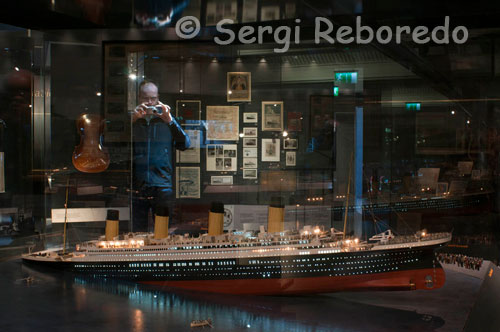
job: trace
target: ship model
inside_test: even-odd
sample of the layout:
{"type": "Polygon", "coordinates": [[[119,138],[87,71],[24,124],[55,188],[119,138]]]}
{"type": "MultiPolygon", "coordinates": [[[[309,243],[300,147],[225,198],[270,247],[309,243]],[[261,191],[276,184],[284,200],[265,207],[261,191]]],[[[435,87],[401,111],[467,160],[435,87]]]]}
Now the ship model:
{"type": "Polygon", "coordinates": [[[267,232],[262,225],[259,232],[223,232],[224,207],[222,203],[213,203],[209,213],[208,233],[195,237],[184,235],[168,235],[168,209],[159,207],[155,213],[154,233],[136,233],[118,234],[119,215],[117,210],[108,210],[105,234],[99,239],[78,244],[73,252],[47,250],[23,255],[22,259],[24,264],[43,266],[74,273],[89,278],[112,278],[165,287],[171,287],[194,291],[234,294],[259,295],[288,295],[322,293],[352,290],[400,290],[433,289],[441,287],[445,281],[444,271],[435,257],[434,251],[451,240],[451,233],[427,233],[422,231],[410,236],[396,236],[389,230],[372,237],[367,241],[346,237],[345,232],[308,226],[299,231],[284,231],[284,206],[269,206],[267,232]]]}

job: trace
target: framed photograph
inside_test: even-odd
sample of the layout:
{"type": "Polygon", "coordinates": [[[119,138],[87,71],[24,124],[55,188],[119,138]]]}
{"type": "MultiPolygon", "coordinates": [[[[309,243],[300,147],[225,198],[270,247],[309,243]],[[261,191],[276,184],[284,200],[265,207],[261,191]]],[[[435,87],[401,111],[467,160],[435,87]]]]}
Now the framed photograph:
{"type": "Polygon", "coordinates": [[[481,176],[481,170],[477,169],[478,170],[472,170],[471,173],[471,179],[474,180],[480,180],[481,176]]]}
{"type": "Polygon", "coordinates": [[[297,139],[285,138],[287,139],[283,139],[284,143],[284,149],[292,150],[296,150],[298,147],[298,141],[297,139]]]}
{"type": "Polygon", "coordinates": [[[200,123],[201,117],[201,100],[176,100],[176,118],[178,123],[182,125],[187,124],[192,124],[196,125],[200,123]]]}
{"type": "Polygon", "coordinates": [[[278,5],[269,5],[267,6],[262,6],[261,11],[261,21],[270,21],[279,20],[280,18],[280,6],[278,5]]]}
{"type": "Polygon", "coordinates": [[[301,112],[288,112],[287,115],[287,130],[291,132],[292,131],[302,131],[302,124],[303,116],[301,112]]]}
{"type": "MultiPolygon", "coordinates": [[[[191,142],[191,147],[183,151],[177,150],[177,162],[182,163],[200,163],[200,146],[201,130],[184,130],[189,137],[191,142]]],[[[215,150],[210,152],[211,153],[215,153],[215,150]]]]}
{"type": "Polygon", "coordinates": [[[243,0],[242,21],[243,23],[248,22],[255,22],[257,21],[258,1],[256,0],[243,0]]]}
{"type": "Polygon", "coordinates": [[[287,151],[286,154],[286,166],[296,166],[296,152],[294,151],[287,151]]]}
{"type": "Polygon", "coordinates": [[[283,131],[283,101],[263,101],[262,104],[262,131],[283,131]]]}
{"type": "Polygon", "coordinates": [[[257,148],[243,148],[243,157],[246,158],[256,158],[258,157],[257,148]]]}
{"type": "Polygon", "coordinates": [[[251,147],[256,148],[257,146],[257,138],[243,138],[243,147],[251,147]]]}
{"type": "Polygon", "coordinates": [[[207,129],[206,140],[231,141],[239,141],[239,106],[207,106],[206,111],[207,129]]]}
{"type": "Polygon", "coordinates": [[[251,101],[251,72],[227,72],[227,102],[240,102],[251,101]]]}
{"type": "Polygon", "coordinates": [[[257,179],[257,169],[244,169],[243,172],[243,178],[246,179],[257,179]]]}
{"type": "Polygon", "coordinates": [[[258,162],[257,158],[243,158],[243,168],[245,169],[249,168],[256,169],[258,168],[258,162]]]}
{"type": "Polygon", "coordinates": [[[446,182],[438,182],[436,188],[436,195],[439,196],[443,196],[447,194],[448,190],[448,183],[446,182]]]}
{"type": "Polygon", "coordinates": [[[249,113],[243,113],[243,122],[246,123],[257,123],[258,121],[258,113],[254,113],[253,112],[249,113]]]}
{"type": "Polygon", "coordinates": [[[237,16],[238,8],[236,0],[208,0],[206,6],[206,26],[214,26],[223,19],[232,19],[236,23],[238,23],[237,16]]]}
{"type": "Polygon", "coordinates": [[[176,167],[176,198],[200,198],[200,167],[176,167]]]}
{"type": "Polygon", "coordinates": [[[265,162],[279,162],[280,160],[280,140],[278,139],[262,139],[262,151],[261,160],[265,162]]]}
{"type": "Polygon", "coordinates": [[[258,133],[257,127],[246,127],[242,129],[244,130],[243,131],[244,137],[257,137],[257,133],[258,133]]]}
{"type": "Polygon", "coordinates": [[[211,185],[232,185],[233,183],[233,176],[211,176],[211,185]]]}
{"type": "Polygon", "coordinates": [[[231,144],[229,145],[207,145],[206,152],[207,150],[207,158],[206,163],[207,171],[231,171],[235,172],[237,169],[237,144],[231,144]]]}

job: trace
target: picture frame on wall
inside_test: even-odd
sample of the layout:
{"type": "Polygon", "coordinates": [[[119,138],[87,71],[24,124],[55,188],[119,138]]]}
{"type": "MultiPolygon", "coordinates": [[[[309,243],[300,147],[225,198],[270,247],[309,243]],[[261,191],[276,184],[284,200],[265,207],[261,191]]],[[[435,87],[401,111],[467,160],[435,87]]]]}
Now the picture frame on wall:
{"type": "Polygon", "coordinates": [[[285,151],[286,150],[294,150],[298,149],[298,141],[297,139],[287,138],[285,139],[283,139],[283,143],[285,151]]]}
{"type": "Polygon", "coordinates": [[[279,162],[280,160],[280,140],[278,139],[262,139],[262,145],[261,160],[264,162],[279,162]]]}
{"type": "Polygon", "coordinates": [[[246,158],[254,158],[258,157],[258,155],[257,148],[251,147],[249,148],[243,148],[243,157],[246,158]]]}
{"type": "Polygon", "coordinates": [[[206,117],[207,127],[206,138],[207,140],[230,141],[239,141],[239,106],[206,106],[206,117]]]}
{"type": "Polygon", "coordinates": [[[257,146],[257,138],[243,138],[243,147],[248,148],[256,148],[257,146]]]}
{"type": "Polygon", "coordinates": [[[258,1],[256,0],[243,0],[242,19],[242,23],[249,22],[255,22],[257,21],[258,1]]]}
{"type": "Polygon", "coordinates": [[[230,171],[234,172],[237,171],[237,144],[229,144],[225,145],[217,144],[208,144],[206,147],[206,171],[230,171]]]}
{"type": "Polygon", "coordinates": [[[257,179],[258,175],[258,170],[256,169],[243,169],[243,179],[257,179]]]}
{"type": "Polygon", "coordinates": [[[243,123],[257,123],[258,121],[258,113],[254,112],[246,112],[248,113],[243,113],[243,123]]]}
{"type": "Polygon", "coordinates": [[[296,166],[296,152],[294,151],[287,151],[286,154],[286,166],[296,166]]]}
{"type": "Polygon", "coordinates": [[[200,123],[201,119],[201,100],[176,100],[176,117],[177,121],[180,125],[191,124],[196,125],[200,123]]]}
{"type": "Polygon", "coordinates": [[[288,112],[287,115],[287,129],[289,132],[296,131],[302,131],[302,124],[303,116],[301,112],[288,112]]]}
{"type": "Polygon", "coordinates": [[[283,101],[262,101],[262,131],[283,131],[283,101]]]}
{"type": "Polygon", "coordinates": [[[244,137],[257,137],[258,129],[257,127],[246,127],[242,129],[244,130],[243,131],[244,137]]]}
{"type": "Polygon", "coordinates": [[[177,149],[177,154],[176,159],[178,163],[200,163],[200,157],[201,131],[199,130],[185,130],[186,134],[190,137],[191,146],[187,149],[183,151],[177,149]]]}
{"type": "Polygon", "coordinates": [[[211,176],[211,185],[232,185],[233,183],[233,176],[211,176]]]}
{"type": "Polygon", "coordinates": [[[251,101],[251,72],[227,72],[227,102],[247,102],[251,101]]]}
{"type": "Polygon", "coordinates": [[[257,158],[243,158],[243,168],[245,169],[250,168],[254,169],[258,168],[258,162],[257,158]]]}
{"type": "Polygon", "coordinates": [[[176,198],[200,198],[200,167],[176,167],[176,198]]]}

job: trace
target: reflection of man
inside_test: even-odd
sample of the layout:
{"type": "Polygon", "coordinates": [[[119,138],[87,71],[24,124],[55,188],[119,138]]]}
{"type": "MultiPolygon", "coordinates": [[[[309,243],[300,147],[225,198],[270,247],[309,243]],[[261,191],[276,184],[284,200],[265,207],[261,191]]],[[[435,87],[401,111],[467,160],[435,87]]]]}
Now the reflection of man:
{"type": "Polygon", "coordinates": [[[191,0],[136,0],[134,3],[134,10],[136,23],[146,29],[153,30],[170,25],[176,18],[180,17],[182,13],[189,4],[191,0]]]}
{"type": "Polygon", "coordinates": [[[153,213],[157,205],[164,205],[168,203],[172,206],[173,186],[172,174],[173,170],[173,148],[184,150],[190,147],[190,140],[171,114],[170,107],[159,101],[157,87],[153,82],[145,81],[139,86],[139,99],[140,105],[136,107],[132,116],[133,126],[134,158],[133,162],[134,180],[133,231],[148,231],[148,211],[153,208],[153,213]]]}

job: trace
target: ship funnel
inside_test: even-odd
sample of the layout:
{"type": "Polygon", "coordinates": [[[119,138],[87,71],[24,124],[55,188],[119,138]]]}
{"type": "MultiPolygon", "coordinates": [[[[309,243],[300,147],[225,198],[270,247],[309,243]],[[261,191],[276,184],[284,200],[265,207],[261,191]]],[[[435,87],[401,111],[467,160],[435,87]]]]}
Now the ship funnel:
{"type": "Polygon", "coordinates": [[[106,224],[105,231],[105,237],[106,241],[112,241],[119,233],[119,211],[117,210],[107,210],[106,224]]]}
{"type": "Polygon", "coordinates": [[[155,214],[154,235],[154,239],[162,239],[168,237],[169,214],[169,211],[167,206],[157,206],[156,209],[155,214]]]}
{"type": "Polygon", "coordinates": [[[268,225],[267,229],[268,233],[280,232],[284,231],[284,206],[280,197],[275,197],[271,199],[271,203],[268,210],[268,225]]]}
{"type": "Polygon", "coordinates": [[[211,208],[209,212],[208,227],[208,235],[213,236],[215,236],[223,234],[223,227],[224,211],[224,207],[223,203],[219,202],[212,202],[212,204],[211,208]]]}

